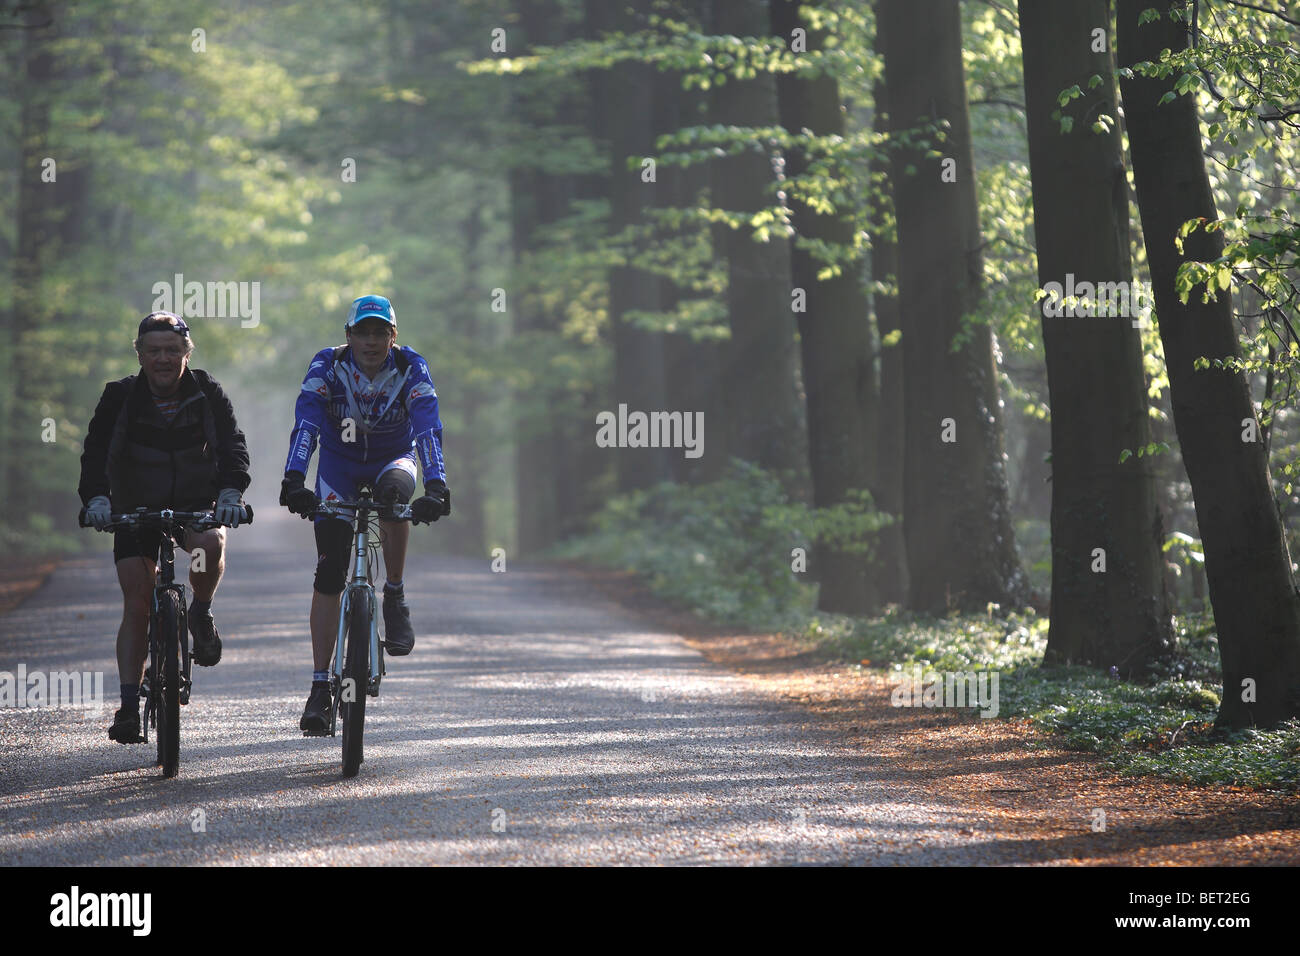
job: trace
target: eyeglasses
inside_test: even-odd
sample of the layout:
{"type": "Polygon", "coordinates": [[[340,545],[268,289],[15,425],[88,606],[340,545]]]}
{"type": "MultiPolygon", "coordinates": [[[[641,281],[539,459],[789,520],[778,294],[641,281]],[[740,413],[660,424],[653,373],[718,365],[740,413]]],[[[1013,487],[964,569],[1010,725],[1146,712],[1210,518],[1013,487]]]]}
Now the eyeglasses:
{"type": "Polygon", "coordinates": [[[388,325],[381,325],[377,324],[370,326],[355,326],[346,330],[348,334],[354,337],[366,339],[376,338],[381,339],[387,339],[392,333],[392,327],[388,325]]]}
{"type": "Polygon", "coordinates": [[[186,348],[175,346],[168,347],[149,347],[141,350],[141,355],[147,359],[156,360],[164,357],[172,359],[180,358],[187,354],[186,348]]]}

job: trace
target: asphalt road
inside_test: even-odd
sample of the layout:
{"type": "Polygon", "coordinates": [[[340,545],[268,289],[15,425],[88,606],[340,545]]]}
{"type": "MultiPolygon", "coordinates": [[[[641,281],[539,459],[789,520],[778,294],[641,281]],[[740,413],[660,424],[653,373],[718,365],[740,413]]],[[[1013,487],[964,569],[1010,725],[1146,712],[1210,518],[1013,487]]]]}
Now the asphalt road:
{"type": "Polygon", "coordinates": [[[381,696],[367,706],[365,763],[356,779],[341,779],[339,738],[303,738],[296,726],[311,678],[306,624],[314,551],[308,524],[266,508],[253,527],[230,533],[230,563],[213,608],[226,650],[219,666],[196,670],[194,698],[182,711],[181,774],[165,781],[153,763],[153,747],[110,743],[105,733],[118,697],[113,641],[121,610],[106,535],[101,536],[102,555],[65,564],[17,610],[0,617],[0,671],[103,671],[107,700],[102,713],[46,708],[0,708],[0,865],[336,864],[917,864],[981,862],[979,842],[957,832],[968,823],[868,757],[841,744],[800,711],[748,692],[744,679],[706,661],[677,636],[656,631],[559,570],[511,565],[494,574],[487,563],[412,556],[405,579],[418,640],[412,656],[390,660],[381,696]]]}

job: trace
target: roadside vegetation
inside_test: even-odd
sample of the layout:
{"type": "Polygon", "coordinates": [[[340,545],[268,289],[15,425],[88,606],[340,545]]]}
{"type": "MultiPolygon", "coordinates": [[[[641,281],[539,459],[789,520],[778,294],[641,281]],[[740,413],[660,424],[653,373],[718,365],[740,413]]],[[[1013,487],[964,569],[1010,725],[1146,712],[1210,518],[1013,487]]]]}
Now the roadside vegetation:
{"type": "MultiPolygon", "coordinates": [[[[1206,611],[1174,618],[1174,646],[1148,682],[1120,682],[1108,670],[1086,667],[1042,668],[1049,620],[1031,610],[1014,613],[992,605],[983,614],[919,615],[892,606],[880,615],[862,618],[816,611],[816,586],[792,567],[794,549],[806,550],[844,521],[788,501],[777,480],[758,469],[736,463],[727,479],[691,488],[666,484],[614,499],[593,521],[591,532],[558,548],[555,555],[637,574],[652,593],[715,624],[780,633],[830,660],[886,676],[956,672],[995,671],[1000,675],[999,719],[1023,720],[1067,746],[1101,755],[1106,766],[1124,774],[1146,774],[1184,783],[1300,791],[1300,721],[1289,721],[1272,730],[1214,728],[1223,687],[1213,619],[1206,611]]],[[[880,528],[880,517],[865,504],[849,515],[859,530],[880,528]]]]}

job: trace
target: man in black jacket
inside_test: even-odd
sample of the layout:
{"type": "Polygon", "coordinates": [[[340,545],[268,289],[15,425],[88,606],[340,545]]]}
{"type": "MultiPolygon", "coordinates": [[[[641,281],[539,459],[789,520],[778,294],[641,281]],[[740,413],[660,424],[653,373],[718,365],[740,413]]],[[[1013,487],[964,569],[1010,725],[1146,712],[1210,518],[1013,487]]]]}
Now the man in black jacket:
{"type": "MultiPolygon", "coordinates": [[[[90,523],[99,528],[109,523],[109,515],[139,508],[199,511],[213,509],[224,526],[237,527],[244,512],[240,494],[249,486],[249,458],[244,435],[237,426],[231,403],[218,383],[202,370],[187,368],[194,347],[185,320],[169,312],[153,312],[141,321],[135,343],[141,373],[106,384],[83,445],[79,491],[90,523]]],[[[161,532],[117,532],[114,538],[114,556],[125,608],[116,643],[122,700],[109,733],[110,738],[122,744],[140,742],[139,690],[147,649],[148,620],[161,532]]],[[[195,596],[188,612],[189,629],[194,639],[194,661],[205,667],[218,663],[222,646],[211,614],[211,602],[224,568],[224,527],[201,533],[186,531],[181,546],[192,554],[202,548],[204,570],[190,570],[189,580],[195,596]]]]}

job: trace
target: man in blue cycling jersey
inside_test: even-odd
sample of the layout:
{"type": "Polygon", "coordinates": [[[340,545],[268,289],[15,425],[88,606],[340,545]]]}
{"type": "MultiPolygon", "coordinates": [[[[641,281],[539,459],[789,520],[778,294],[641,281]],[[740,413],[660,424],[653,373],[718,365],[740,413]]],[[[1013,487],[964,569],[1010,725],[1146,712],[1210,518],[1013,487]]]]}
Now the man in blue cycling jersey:
{"type": "MultiPolygon", "coordinates": [[[[417,457],[424,476],[424,495],[410,505],[414,522],[432,522],[450,513],[450,494],[446,484],[437,396],[425,360],[409,347],[396,347],[397,320],[389,299],[378,295],[363,295],[352,303],[345,325],[347,345],[323,349],[312,358],[298,397],[280,500],[294,514],[308,515],[323,501],[358,498],[358,484],[370,483],[376,499],[407,503],[415,490],[417,457]],[[319,441],[320,453],[315,494],[304,486],[308,464],[319,441]]],[[[308,734],[325,733],[330,704],[328,670],[350,558],[352,530],[348,520],[317,516],[314,527],[318,554],[310,619],[314,664],[311,690],[299,726],[308,734]]],[[[408,524],[381,520],[386,581],[383,602],[386,651],[400,657],[413,650],[414,635],[403,591],[403,572],[409,534],[408,524]]]]}

